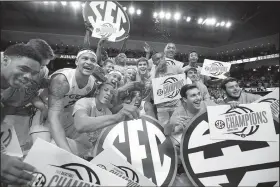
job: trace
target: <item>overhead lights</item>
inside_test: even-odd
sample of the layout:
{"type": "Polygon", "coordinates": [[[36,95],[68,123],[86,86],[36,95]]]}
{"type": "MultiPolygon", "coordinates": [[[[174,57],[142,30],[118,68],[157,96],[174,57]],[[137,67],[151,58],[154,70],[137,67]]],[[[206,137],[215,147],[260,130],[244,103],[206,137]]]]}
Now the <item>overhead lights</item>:
{"type": "Polygon", "coordinates": [[[127,7],[123,7],[124,11],[128,10],[127,9],[127,7]]]}
{"type": "Polygon", "coordinates": [[[219,27],[220,25],[220,23],[216,23],[216,27],[219,27]]]}
{"type": "Polygon", "coordinates": [[[191,17],[187,17],[186,21],[189,22],[191,21],[191,17]]]}
{"type": "Polygon", "coordinates": [[[47,1],[42,2],[46,5],[48,5],[49,2],[47,1]]]}
{"type": "Polygon", "coordinates": [[[225,22],[223,21],[219,24],[223,27],[225,24],[225,22]]]}
{"type": "Polygon", "coordinates": [[[61,1],[61,3],[63,6],[67,5],[67,2],[65,1],[61,1]]]}
{"type": "Polygon", "coordinates": [[[154,11],[153,16],[155,19],[158,15],[158,13],[156,12],[155,13],[154,11]]]}
{"type": "Polygon", "coordinates": [[[171,12],[170,14],[169,12],[165,14],[165,17],[168,21],[171,17],[171,12]]]}
{"type": "Polygon", "coordinates": [[[226,25],[227,28],[231,27],[231,22],[227,22],[226,25]]]}
{"type": "Polygon", "coordinates": [[[198,24],[202,24],[203,20],[204,19],[200,18],[198,20],[198,24]]]}
{"type": "Polygon", "coordinates": [[[165,12],[161,11],[159,14],[159,16],[162,20],[165,16],[165,12]]]}
{"type": "Polygon", "coordinates": [[[136,14],[139,15],[142,13],[141,9],[137,9],[136,14]]]}
{"type": "Polygon", "coordinates": [[[174,15],[174,18],[176,21],[181,19],[181,14],[178,12],[177,11],[174,15]]]}
{"type": "Polygon", "coordinates": [[[135,9],[132,5],[129,9],[129,13],[132,14],[136,13],[135,12],[135,9]]]}
{"type": "Polygon", "coordinates": [[[71,2],[71,6],[75,9],[80,8],[80,4],[81,5],[79,1],[73,1],[75,2],[71,2]]]}

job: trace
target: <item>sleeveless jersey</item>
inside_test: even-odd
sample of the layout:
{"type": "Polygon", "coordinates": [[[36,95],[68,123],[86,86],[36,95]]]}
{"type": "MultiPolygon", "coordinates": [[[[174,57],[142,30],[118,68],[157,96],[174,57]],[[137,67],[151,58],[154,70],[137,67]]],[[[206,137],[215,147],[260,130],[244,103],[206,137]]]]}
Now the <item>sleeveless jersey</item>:
{"type": "Polygon", "coordinates": [[[83,88],[79,88],[75,77],[75,73],[76,69],[66,68],[54,72],[51,76],[53,76],[59,74],[63,74],[66,78],[69,84],[69,91],[68,93],[64,95],[63,101],[64,105],[64,113],[60,116],[60,120],[63,126],[67,137],[72,139],[76,138],[79,134],[76,130],[73,124],[74,123],[74,119],[72,115],[73,110],[75,102],[78,100],[82,98],[87,96],[92,90],[94,88],[95,82],[96,79],[91,75],[90,76],[87,85],[83,88]]]}

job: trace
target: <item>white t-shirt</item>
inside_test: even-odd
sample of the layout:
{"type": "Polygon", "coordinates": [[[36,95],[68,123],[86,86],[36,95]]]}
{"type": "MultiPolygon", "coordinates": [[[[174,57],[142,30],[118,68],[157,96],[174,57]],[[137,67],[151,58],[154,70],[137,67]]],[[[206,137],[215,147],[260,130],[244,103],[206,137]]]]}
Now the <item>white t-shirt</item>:
{"type": "MultiPolygon", "coordinates": [[[[111,110],[110,112],[109,108],[103,108],[100,112],[96,107],[96,103],[95,98],[83,98],[79,100],[78,100],[74,106],[73,111],[73,117],[77,111],[80,110],[85,110],[88,116],[93,117],[103,116],[108,115],[112,115],[111,110]]],[[[99,130],[92,132],[84,133],[80,133],[80,136],[74,140],[84,145],[89,148],[90,148],[95,145],[96,142],[99,136],[103,129],[99,129],[99,130]]]]}

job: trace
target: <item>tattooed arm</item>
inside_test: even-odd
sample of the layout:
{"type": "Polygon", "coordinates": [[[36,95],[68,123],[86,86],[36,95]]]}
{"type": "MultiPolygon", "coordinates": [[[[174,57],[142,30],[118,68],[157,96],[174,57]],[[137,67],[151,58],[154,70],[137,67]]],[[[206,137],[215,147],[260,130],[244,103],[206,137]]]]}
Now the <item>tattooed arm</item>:
{"type": "Polygon", "coordinates": [[[69,145],[66,139],[65,131],[64,130],[63,125],[60,120],[60,116],[64,110],[63,99],[64,95],[68,93],[70,88],[67,80],[65,76],[61,74],[57,75],[51,79],[49,89],[49,96],[48,101],[49,105],[48,114],[48,119],[50,124],[50,128],[51,134],[54,140],[59,147],[71,152],[70,146],[69,145]]]}

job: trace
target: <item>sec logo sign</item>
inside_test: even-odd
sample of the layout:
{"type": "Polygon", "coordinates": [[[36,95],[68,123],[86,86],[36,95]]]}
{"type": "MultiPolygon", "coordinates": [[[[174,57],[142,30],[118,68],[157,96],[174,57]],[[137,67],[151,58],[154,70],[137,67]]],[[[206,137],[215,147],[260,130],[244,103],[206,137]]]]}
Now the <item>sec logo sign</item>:
{"type": "Polygon", "coordinates": [[[155,184],[158,186],[167,186],[173,183],[175,176],[177,172],[177,154],[173,145],[170,138],[165,136],[163,133],[163,129],[159,123],[154,119],[150,117],[146,116],[142,116],[141,119],[126,122],[122,122],[114,126],[108,128],[104,130],[99,138],[95,148],[95,155],[97,155],[105,149],[111,149],[120,154],[141,173],[155,184]]]}
{"type": "Polygon", "coordinates": [[[128,35],[130,30],[130,22],[126,12],[123,9],[121,5],[114,1],[94,1],[90,2],[86,2],[83,11],[84,20],[88,22],[92,25],[93,28],[92,37],[100,38],[103,37],[108,38],[109,41],[116,42],[121,41],[127,38],[128,35]]]}
{"type": "MultiPolygon", "coordinates": [[[[188,129],[185,130],[182,137],[181,148],[181,159],[185,170],[193,185],[200,186],[279,186],[279,142],[242,141],[236,140],[211,140],[210,135],[207,112],[192,121],[188,129]]],[[[274,123],[276,128],[277,136],[279,136],[279,124],[275,120],[274,123]]]]}

